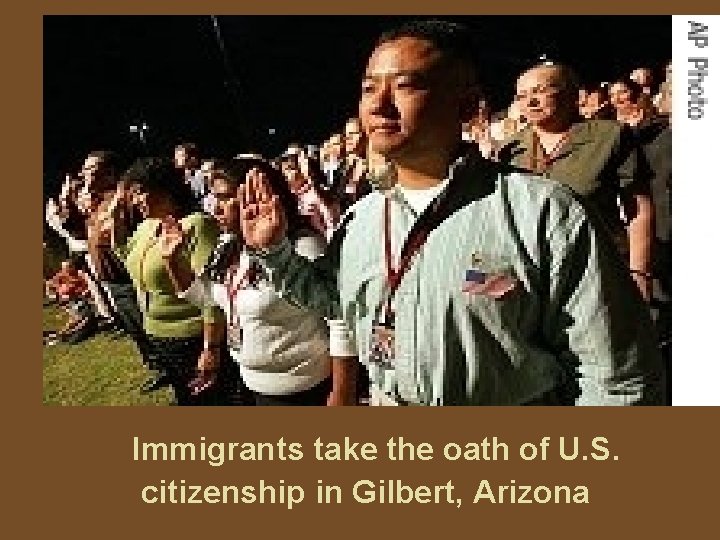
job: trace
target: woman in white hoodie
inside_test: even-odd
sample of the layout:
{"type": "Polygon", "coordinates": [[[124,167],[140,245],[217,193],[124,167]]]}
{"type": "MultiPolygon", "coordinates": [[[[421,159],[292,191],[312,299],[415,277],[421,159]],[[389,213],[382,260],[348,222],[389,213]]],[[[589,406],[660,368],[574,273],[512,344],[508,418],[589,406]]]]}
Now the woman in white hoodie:
{"type": "Polygon", "coordinates": [[[357,363],[349,337],[341,322],[330,321],[333,336],[332,357],[328,324],[320,314],[298,306],[281,297],[273,285],[273,276],[244,245],[240,226],[240,189],[246,175],[264,175],[270,182],[283,203],[288,219],[288,230],[297,253],[311,260],[321,256],[325,248],[325,242],[298,213],[291,193],[280,172],[262,160],[242,159],[218,167],[210,181],[215,203],[214,215],[224,233],[202,276],[195,278],[181,264],[182,259],[176,256],[181,250],[184,239],[182,231],[174,227],[166,227],[161,238],[165,250],[167,265],[176,288],[187,299],[200,305],[218,305],[225,313],[228,343],[231,355],[238,364],[245,384],[254,394],[257,405],[354,405],[357,363]]]}

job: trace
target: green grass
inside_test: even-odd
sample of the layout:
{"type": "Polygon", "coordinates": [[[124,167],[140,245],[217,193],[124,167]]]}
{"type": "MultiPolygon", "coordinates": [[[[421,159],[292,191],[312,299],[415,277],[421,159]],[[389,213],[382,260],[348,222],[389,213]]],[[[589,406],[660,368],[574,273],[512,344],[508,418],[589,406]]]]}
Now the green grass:
{"type": "MultiPolygon", "coordinates": [[[[50,405],[166,405],[171,402],[171,393],[168,389],[145,395],[138,390],[151,374],[143,365],[134,344],[127,338],[114,339],[104,334],[98,334],[77,345],[60,344],[43,348],[43,404],[50,405]]],[[[43,329],[57,329],[64,323],[66,315],[56,308],[49,307],[43,310],[43,329]]]]}

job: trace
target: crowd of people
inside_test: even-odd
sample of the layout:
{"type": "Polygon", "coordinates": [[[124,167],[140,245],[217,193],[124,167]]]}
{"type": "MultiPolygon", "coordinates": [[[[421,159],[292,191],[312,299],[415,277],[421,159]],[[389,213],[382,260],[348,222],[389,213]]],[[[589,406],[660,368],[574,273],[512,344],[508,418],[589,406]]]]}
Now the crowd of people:
{"type": "Polygon", "coordinates": [[[67,175],[58,194],[47,201],[46,223],[65,244],[69,256],[46,284],[46,294],[67,311],[67,324],[44,336],[46,345],[77,342],[108,328],[130,337],[153,376],[144,387],[147,392],[170,386],[178,405],[479,405],[660,404],[669,403],[670,339],[670,209],[671,81],[669,64],[663,82],[657,84],[652,70],[641,66],[623,78],[585,85],[568,65],[545,60],[518,75],[513,102],[502,111],[491,111],[479,85],[470,32],[459,24],[416,20],[380,36],[362,79],[359,113],[320,145],[293,143],[279,156],[247,154],[219,158],[191,143],[180,144],[164,156],[142,157],[125,166],[114,151],[90,151],[78,174],[67,175]]]}

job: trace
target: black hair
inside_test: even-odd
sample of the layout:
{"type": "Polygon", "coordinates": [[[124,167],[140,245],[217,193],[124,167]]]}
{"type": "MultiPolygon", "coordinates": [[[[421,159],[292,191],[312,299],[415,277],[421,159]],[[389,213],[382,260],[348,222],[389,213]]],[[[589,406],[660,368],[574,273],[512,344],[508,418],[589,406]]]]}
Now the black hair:
{"type": "Polygon", "coordinates": [[[312,226],[307,218],[299,213],[297,198],[292,193],[282,173],[265,160],[253,158],[240,158],[223,162],[219,165],[218,169],[226,181],[236,188],[245,183],[246,175],[251,169],[256,168],[265,174],[269,181],[271,190],[279,198],[287,219],[289,235],[294,238],[302,231],[312,230],[312,226]]]}
{"type": "Polygon", "coordinates": [[[477,49],[473,35],[467,26],[458,23],[440,20],[412,20],[404,23],[397,27],[382,33],[376,43],[376,48],[384,44],[404,37],[408,37],[427,41],[450,61],[455,61],[467,67],[477,82],[479,71],[476,53],[477,49]]]}
{"type": "Polygon", "coordinates": [[[127,182],[140,184],[145,190],[167,196],[184,216],[193,212],[197,206],[196,200],[189,185],[185,182],[181,171],[177,170],[169,159],[158,157],[138,158],[125,172],[121,179],[127,182]]]}
{"type": "Polygon", "coordinates": [[[187,142],[179,144],[175,147],[175,151],[184,150],[187,155],[193,157],[199,158],[199,151],[198,146],[194,143],[190,142],[187,142]]]}
{"type": "Polygon", "coordinates": [[[616,79],[610,83],[610,86],[617,84],[621,84],[627,87],[630,91],[633,100],[637,99],[641,95],[643,94],[642,87],[628,76],[623,76],[616,79]]]}
{"type": "Polygon", "coordinates": [[[601,95],[604,99],[608,98],[609,89],[607,83],[601,82],[588,82],[581,85],[582,89],[589,93],[597,93],[601,95]]]}
{"type": "Polygon", "coordinates": [[[119,172],[121,169],[120,157],[117,153],[111,150],[96,150],[89,153],[87,157],[90,158],[97,158],[102,163],[104,168],[113,173],[119,172]]]}
{"type": "Polygon", "coordinates": [[[84,253],[71,253],[66,261],[69,262],[73,269],[80,271],[88,271],[87,262],[84,253]]]}

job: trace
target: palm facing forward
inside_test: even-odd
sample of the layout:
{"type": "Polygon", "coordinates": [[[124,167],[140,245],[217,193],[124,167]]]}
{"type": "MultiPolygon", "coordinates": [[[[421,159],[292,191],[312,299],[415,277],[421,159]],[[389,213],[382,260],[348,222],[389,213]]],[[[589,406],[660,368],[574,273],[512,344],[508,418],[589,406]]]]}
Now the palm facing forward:
{"type": "Polygon", "coordinates": [[[247,175],[245,184],[240,189],[242,231],[246,243],[250,246],[257,249],[266,249],[279,243],[285,234],[286,224],[286,216],[278,196],[272,193],[269,182],[265,174],[257,169],[252,169],[247,175]]]}
{"type": "Polygon", "coordinates": [[[169,259],[176,256],[185,242],[185,234],[177,220],[170,215],[162,219],[161,224],[159,240],[161,255],[164,259],[169,259]]]}

